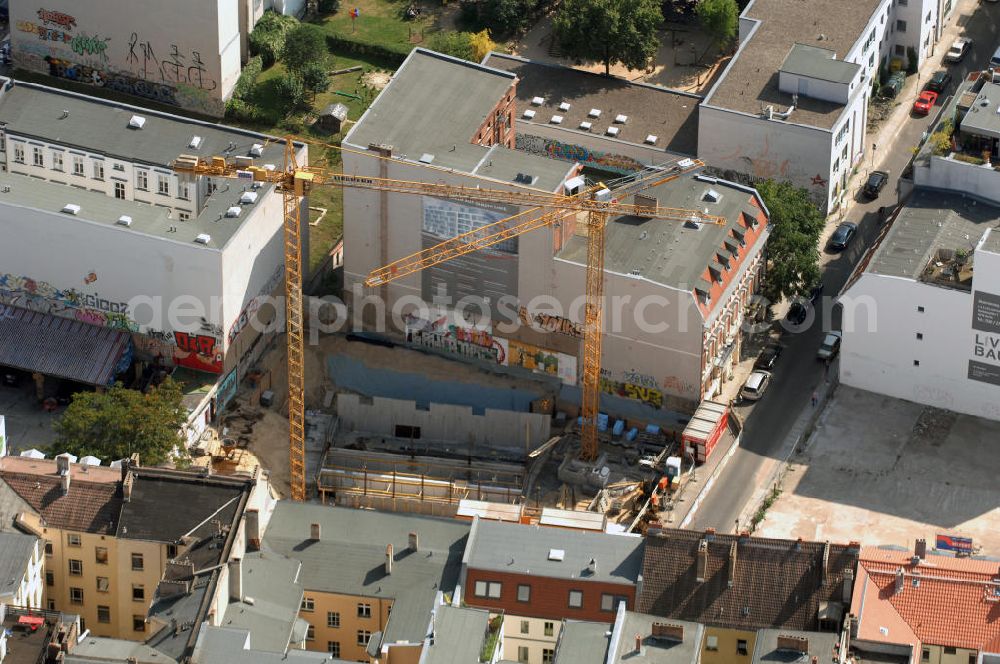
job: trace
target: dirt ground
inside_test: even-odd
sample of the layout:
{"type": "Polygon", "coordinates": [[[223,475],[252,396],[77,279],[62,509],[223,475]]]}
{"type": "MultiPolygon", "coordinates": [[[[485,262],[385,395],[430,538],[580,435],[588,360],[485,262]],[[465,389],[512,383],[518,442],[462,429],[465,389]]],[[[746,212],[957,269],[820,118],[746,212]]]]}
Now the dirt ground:
{"type": "Polygon", "coordinates": [[[763,536],[845,542],[858,539],[864,544],[888,544],[911,546],[917,537],[934,543],[936,533],[971,537],[984,555],[1000,555],[1000,484],[995,480],[1000,469],[1000,422],[961,415],[840,385],[805,453],[798,455],[782,483],[783,493],[768,511],[756,534],[763,536]]]}
{"type": "MultiPolygon", "coordinates": [[[[667,24],[667,29],[660,33],[661,46],[654,60],[655,64],[651,70],[630,70],[620,65],[613,65],[609,72],[613,75],[628,79],[695,93],[702,93],[707,91],[728,59],[719,57],[717,50],[711,47],[709,38],[694,26],[678,24],[667,24]]],[[[541,20],[522,38],[508,45],[513,54],[536,61],[561,64],[596,73],[604,74],[604,66],[600,63],[577,63],[570,59],[553,55],[552,42],[552,18],[550,14],[541,20]]]]}

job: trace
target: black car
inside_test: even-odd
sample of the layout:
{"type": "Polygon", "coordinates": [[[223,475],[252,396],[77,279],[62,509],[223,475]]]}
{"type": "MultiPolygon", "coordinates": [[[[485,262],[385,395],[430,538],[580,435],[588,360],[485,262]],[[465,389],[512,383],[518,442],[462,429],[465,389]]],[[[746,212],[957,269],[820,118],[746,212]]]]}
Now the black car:
{"type": "Polygon", "coordinates": [[[850,222],[842,222],[836,229],[830,239],[829,246],[832,250],[840,251],[846,249],[855,235],[857,230],[857,225],[850,222]]]}
{"type": "Polygon", "coordinates": [[[884,171],[873,171],[869,176],[863,188],[864,195],[873,200],[877,198],[882,190],[888,182],[889,178],[889,174],[884,171]]]}
{"type": "Polygon", "coordinates": [[[771,370],[781,354],[783,347],[779,344],[771,342],[766,346],[756,360],[754,365],[754,369],[771,370]]]}
{"type": "Polygon", "coordinates": [[[943,92],[951,82],[952,76],[947,70],[941,70],[934,73],[927,84],[926,89],[937,92],[943,92]]]}

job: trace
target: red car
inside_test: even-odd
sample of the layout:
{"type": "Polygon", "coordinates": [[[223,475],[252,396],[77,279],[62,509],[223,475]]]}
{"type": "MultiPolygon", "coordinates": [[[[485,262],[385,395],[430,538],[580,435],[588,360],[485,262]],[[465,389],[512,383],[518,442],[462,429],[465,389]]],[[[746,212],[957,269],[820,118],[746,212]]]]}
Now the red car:
{"type": "Polygon", "coordinates": [[[914,103],[913,108],[914,113],[922,115],[927,115],[935,103],[938,97],[938,93],[930,90],[926,90],[922,92],[914,103]]]}

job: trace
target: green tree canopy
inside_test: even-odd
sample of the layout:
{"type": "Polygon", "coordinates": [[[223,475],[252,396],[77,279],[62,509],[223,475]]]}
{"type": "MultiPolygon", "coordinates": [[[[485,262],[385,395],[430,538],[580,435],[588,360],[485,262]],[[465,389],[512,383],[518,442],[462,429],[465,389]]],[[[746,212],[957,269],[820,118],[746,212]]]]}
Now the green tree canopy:
{"type": "Polygon", "coordinates": [[[785,297],[807,293],[820,279],[818,242],[825,223],[824,216],[811,198],[807,190],[789,183],[768,180],[755,185],[770,213],[771,233],[767,244],[768,260],[767,274],[763,290],[764,295],[774,303],[785,297]]]}
{"type": "Polygon", "coordinates": [[[328,53],[325,36],[321,28],[311,24],[301,24],[287,34],[281,56],[283,62],[289,71],[301,72],[309,63],[325,63],[328,53]]]}
{"type": "Polygon", "coordinates": [[[300,71],[303,85],[314,100],[318,93],[324,92],[329,88],[331,81],[327,67],[322,62],[313,62],[306,64],[300,71]]]}
{"type": "Polygon", "coordinates": [[[656,52],[659,45],[657,30],[663,19],[659,3],[654,0],[565,0],[554,19],[554,31],[562,52],[569,57],[602,62],[605,66],[605,74],[609,76],[611,63],[620,63],[631,69],[642,69],[656,52]]]}
{"type": "Polygon", "coordinates": [[[268,9],[263,15],[254,28],[249,37],[249,47],[252,54],[261,56],[264,68],[272,66],[283,50],[287,34],[299,24],[298,20],[291,16],[283,15],[268,9]]]}
{"type": "Polygon", "coordinates": [[[141,462],[147,465],[155,465],[169,460],[176,449],[183,450],[185,441],[180,432],[188,416],[182,405],[183,394],[179,385],[168,378],[164,383],[146,393],[126,388],[119,382],[104,392],[85,392],[77,393],[63,415],[55,424],[57,435],[55,448],[78,456],[93,455],[107,462],[139,453],[141,462]]]}
{"type": "Polygon", "coordinates": [[[736,0],[700,0],[696,7],[696,14],[703,28],[712,38],[715,44],[721,48],[727,46],[737,36],[739,10],[736,0]]]}

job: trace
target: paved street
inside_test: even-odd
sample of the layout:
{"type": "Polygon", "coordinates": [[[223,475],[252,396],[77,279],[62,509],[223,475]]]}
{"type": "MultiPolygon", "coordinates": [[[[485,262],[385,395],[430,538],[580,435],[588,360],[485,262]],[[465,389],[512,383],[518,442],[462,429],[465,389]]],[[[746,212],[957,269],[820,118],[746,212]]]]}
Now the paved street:
{"type": "MultiPolygon", "coordinates": [[[[832,300],[844,285],[853,268],[878,233],[878,207],[898,204],[896,190],[899,176],[912,156],[912,147],[918,143],[936,113],[928,117],[916,117],[908,112],[913,100],[933,72],[942,68],[941,59],[955,35],[974,39],[973,49],[961,64],[950,66],[954,79],[947,93],[952,94],[958,82],[969,70],[982,68],[999,43],[1000,4],[966,0],[960,3],[933,56],[919,74],[919,80],[909,76],[906,86],[897,99],[901,104],[880,130],[880,136],[873,140],[881,145],[874,156],[874,168],[890,172],[891,180],[877,201],[857,201],[843,214],[843,220],[859,223],[859,233],[849,248],[841,254],[821,253],[824,266],[824,305],[817,308],[813,322],[798,333],[786,332],[782,340],[787,346],[775,370],[775,378],[765,397],[751,409],[738,408],[741,415],[746,418],[742,443],[705,498],[689,526],[694,529],[713,527],[722,532],[734,530],[737,518],[744,516],[740,526],[745,527],[747,505],[757,487],[767,480],[794,441],[788,439],[799,414],[810,408],[813,391],[824,384],[825,366],[816,359],[816,351],[826,330],[837,329],[839,322],[832,311],[832,300]]],[[[849,185],[857,192],[863,184],[867,173],[873,166],[870,153],[859,167],[859,173],[849,185]]],[[[842,218],[833,214],[823,237],[823,243],[842,218]]]]}

